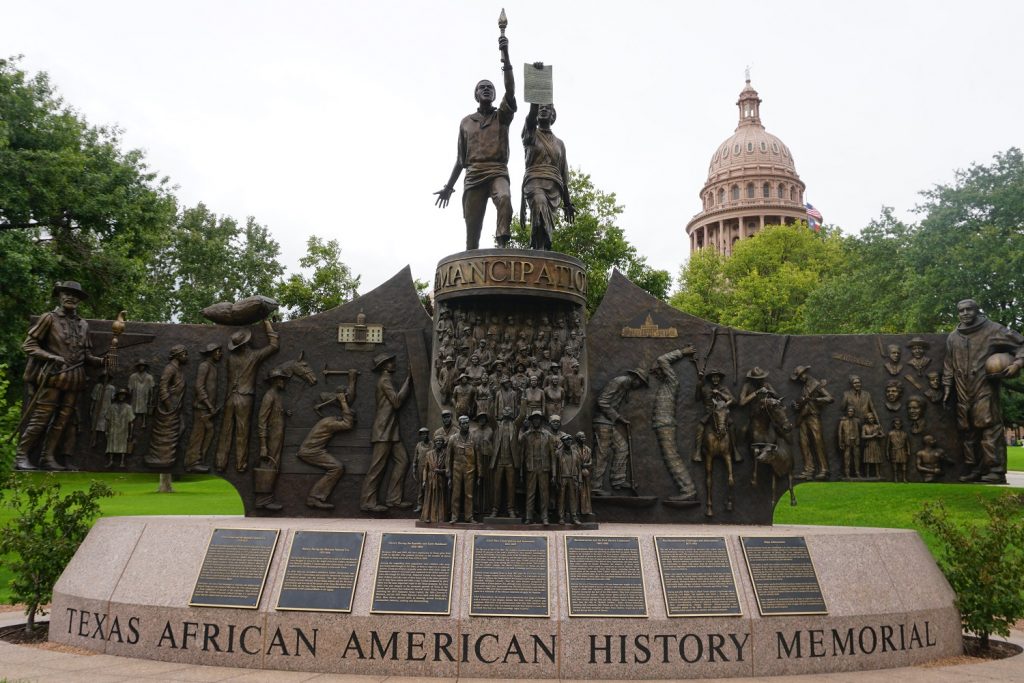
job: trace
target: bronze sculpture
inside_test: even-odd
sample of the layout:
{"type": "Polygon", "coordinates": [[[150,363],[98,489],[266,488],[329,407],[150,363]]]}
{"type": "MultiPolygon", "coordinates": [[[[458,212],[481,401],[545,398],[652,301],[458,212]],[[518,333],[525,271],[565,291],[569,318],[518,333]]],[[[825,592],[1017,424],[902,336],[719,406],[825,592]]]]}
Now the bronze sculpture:
{"type": "Polygon", "coordinates": [[[30,397],[23,413],[15,460],[15,470],[36,470],[30,459],[30,453],[42,437],[43,443],[40,467],[51,470],[67,469],[56,460],[56,453],[75,410],[78,397],[86,382],[85,365],[103,366],[103,359],[93,355],[88,325],[77,313],[78,303],[88,298],[78,281],[56,282],[52,294],[59,299],[59,305],[54,309],[41,315],[30,328],[22,348],[29,357],[23,378],[30,397]]]}
{"type": "Polygon", "coordinates": [[[114,456],[120,455],[120,468],[126,467],[125,458],[131,452],[134,433],[134,420],[135,414],[131,405],[127,400],[129,391],[125,388],[118,388],[115,393],[114,401],[108,408],[106,418],[106,441],[107,467],[113,467],[114,456]]]}
{"type": "Polygon", "coordinates": [[[421,475],[421,484],[424,491],[424,498],[420,518],[422,522],[439,523],[444,522],[447,518],[446,504],[448,471],[447,464],[447,441],[441,434],[434,434],[433,439],[433,447],[426,452],[421,475]]]}
{"type": "Polygon", "coordinates": [[[413,509],[414,514],[422,511],[426,480],[424,479],[422,470],[425,467],[428,454],[432,449],[432,445],[430,437],[430,430],[426,427],[421,427],[418,431],[418,439],[415,445],[412,467],[413,475],[417,490],[416,499],[416,503],[413,509]]]}
{"type": "Polygon", "coordinates": [[[156,468],[169,468],[174,464],[178,443],[182,430],[181,414],[184,402],[185,388],[185,377],[181,366],[187,363],[188,359],[187,351],[183,345],[175,345],[170,349],[168,362],[163,371],[158,385],[155,415],[151,432],[149,450],[145,458],[146,465],[156,468]]]}
{"type": "Polygon", "coordinates": [[[542,524],[547,525],[549,504],[550,478],[554,455],[554,439],[543,424],[543,413],[535,410],[530,415],[526,426],[519,436],[522,449],[522,457],[526,475],[525,523],[529,524],[533,522],[535,514],[539,513],[542,524]]]}
{"type": "Polygon", "coordinates": [[[1001,408],[999,398],[999,380],[1016,376],[1024,365],[1024,337],[1019,333],[990,320],[981,312],[977,303],[970,298],[957,303],[958,326],[947,338],[942,380],[944,387],[943,402],[948,404],[955,386],[957,428],[961,438],[963,463],[970,469],[961,477],[961,481],[981,481],[987,483],[1005,483],[1006,455],[1001,408]],[[986,366],[993,352],[1009,352],[1012,356],[1001,370],[986,366]]]}
{"type": "Polygon", "coordinates": [[[228,346],[227,375],[228,392],[225,398],[224,410],[215,458],[215,467],[219,473],[227,467],[230,450],[234,447],[236,472],[247,472],[249,439],[257,371],[261,363],[279,350],[279,338],[268,319],[262,322],[268,338],[267,345],[255,350],[251,346],[252,331],[248,328],[233,333],[228,346]]]}
{"type": "Polygon", "coordinates": [[[509,128],[517,108],[514,78],[508,52],[508,40],[503,33],[499,39],[504,85],[504,94],[498,107],[493,106],[496,92],[493,83],[486,79],[478,82],[474,89],[474,96],[479,105],[476,111],[462,119],[459,130],[457,159],[447,183],[437,193],[436,205],[443,208],[447,206],[461,171],[466,170],[462,202],[467,235],[466,250],[479,249],[479,241],[488,198],[494,203],[497,215],[495,240],[499,248],[507,247],[510,237],[510,228],[513,211],[507,166],[509,155],[509,128]]]}
{"type": "Polygon", "coordinates": [[[844,392],[841,404],[841,408],[845,414],[847,407],[853,407],[855,416],[862,424],[867,415],[874,414],[877,420],[878,414],[875,409],[871,395],[867,391],[863,389],[862,381],[859,375],[854,374],[849,376],[850,389],[844,392]]]}
{"type": "Polygon", "coordinates": [[[943,464],[949,460],[944,450],[936,445],[936,439],[931,435],[924,435],[923,440],[924,447],[916,453],[917,462],[916,467],[918,471],[922,476],[922,482],[929,483],[942,481],[944,473],[943,464]]]}
{"type": "Polygon", "coordinates": [[[218,371],[217,367],[223,354],[220,344],[210,343],[199,353],[204,357],[199,365],[193,390],[194,394],[192,425],[192,429],[185,452],[184,461],[185,472],[208,473],[210,468],[204,462],[214,435],[213,420],[218,411],[216,405],[217,397],[218,371]]]}
{"type": "Polygon", "coordinates": [[[838,445],[842,460],[843,467],[842,472],[842,479],[860,479],[860,446],[861,438],[860,421],[856,416],[856,409],[852,406],[848,406],[845,411],[845,415],[840,421],[838,427],[838,445]]]}
{"type": "Polygon", "coordinates": [[[136,371],[129,378],[128,389],[131,403],[136,419],[140,419],[141,427],[146,427],[146,417],[152,413],[155,382],[154,377],[147,372],[150,363],[144,359],[139,359],[135,364],[136,371]]]}
{"type": "Polygon", "coordinates": [[[902,372],[903,366],[901,359],[902,354],[901,349],[898,344],[889,344],[887,347],[887,359],[884,363],[884,367],[889,374],[893,376],[897,376],[902,372]]]}
{"type": "Polygon", "coordinates": [[[676,445],[677,422],[676,417],[678,391],[680,383],[678,376],[672,364],[688,357],[692,359],[696,352],[692,344],[660,355],[650,370],[650,374],[657,382],[657,388],[653,405],[651,426],[654,430],[663,460],[679,492],[667,500],[677,504],[698,503],[696,488],[688,469],[676,445]]]}
{"type": "Polygon", "coordinates": [[[891,412],[896,412],[900,411],[902,407],[901,400],[903,393],[903,388],[899,380],[889,380],[885,386],[884,399],[884,404],[887,410],[891,412]]]}
{"type": "MultiPolygon", "coordinates": [[[[734,404],[735,400],[731,392],[723,382],[725,375],[723,371],[713,368],[709,370],[705,369],[699,370],[695,398],[704,408],[704,412],[697,424],[695,438],[696,448],[693,458],[694,462],[701,462],[703,457],[704,433],[717,410],[715,402],[718,398],[726,403],[728,408],[734,404]]],[[[735,447],[736,441],[732,434],[733,426],[731,416],[726,411],[727,427],[730,433],[729,442],[735,449],[734,458],[737,463],[743,459],[735,447]]]]}
{"type": "Polygon", "coordinates": [[[886,454],[888,460],[891,464],[893,472],[893,482],[897,482],[902,478],[903,483],[907,483],[907,467],[909,459],[909,451],[910,447],[908,435],[903,429],[902,419],[897,418],[892,421],[890,430],[887,437],[886,454]]]}
{"type": "Polygon", "coordinates": [[[90,412],[91,428],[90,447],[96,446],[99,434],[106,436],[107,426],[106,417],[114,398],[115,388],[107,371],[102,370],[91,394],[90,412]]]}
{"type": "Polygon", "coordinates": [[[509,518],[516,518],[516,505],[515,492],[516,474],[522,466],[522,458],[519,440],[519,431],[522,420],[515,416],[512,405],[505,405],[502,409],[493,437],[493,445],[490,456],[489,469],[492,473],[491,506],[490,517],[496,517],[503,505],[507,506],[509,518]]]}
{"type": "Polygon", "coordinates": [[[592,482],[594,496],[609,495],[604,486],[605,471],[610,469],[610,486],[613,491],[632,492],[635,484],[629,475],[631,454],[630,439],[630,421],[618,411],[627,400],[631,391],[648,386],[648,375],[644,368],[635,368],[611,380],[599,394],[593,420],[594,437],[596,442],[595,464],[592,482]]]}
{"type": "Polygon", "coordinates": [[[707,423],[701,433],[700,455],[705,467],[705,517],[713,517],[713,466],[716,458],[720,458],[726,463],[727,481],[727,496],[725,508],[728,512],[734,509],[734,486],[733,461],[737,449],[732,433],[729,409],[732,404],[731,398],[716,390],[710,395],[710,413],[706,415],[707,423]]]}
{"type": "Polygon", "coordinates": [[[282,505],[274,500],[274,491],[280,467],[284,438],[286,416],[290,416],[292,412],[284,407],[284,391],[290,375],[280,368],[274,368],[266,379],[270,385],[261,400],[257,418],[257,433],[259,441],[258,465],[254,470],[254,492],[257,494],[254,503],[255,508],[273,512],[277,512],[283,509],[282,505]]]}
{"type": "Polygon", "coordinates": [[[907,344],[911,351],[911,359],[907,362],[916,370],[917,376],[923,376],[931,362],[930,358],[924,355],[930,346],[928,342],[920,337],[914,337],[907,344]]]}
{"type": "Polygon", "coordinates": [[[574,525],[580,525],[579,510],[579,496],[581,480],[580,454],[572,435],[566,433],[562,433],[554,451],[552,480],[555,484],[557,492],[557,522],[561,523],[566,520],[566,508],[568,503],[569,518],[574,525]]]}
{"type": "Polygon", "coordinates": [[[380,373],[375,396],[376,410],[371,435],[373,448],[370,466],[363,480],[360,507],[365,512],[385,512],[391,507],[403,509],[412,507],[412,503],[403,501],[404,480],[409,463],[407,453],[399,435],[399,423],[398,412],[411,390],[411,375],[407,377],[400,389],[396,393],[391,378],[397,369],[396,355],[392,353],[380,353],[374,359],[374,370],[380,373]],[[386,493],[386,504],[381,504],[378,499],[379,491],[389,459],[394,462],[386,493]]]}
{"type": "Polygon", "coordinates": [[[593,465],[592,450],[586,443],[586,434],[581,431],[576,433],[575,439],[580,452],[581,480],[580,493],[580,515],[593,515],[592,505],[591,474],[593,465]]]}
{"type": "MultiPolygon", "coordinates": [[[[570,223],[574,222],[575,212],[569,193],[569,176],[564,143],[553,134],[550,127],[556,121],[556,111],[552,104],[539,104],[533,103],[523,128],[522,137],[526,159],[526,166],[523,183],[523,201],[529,208],[531,231],[531,249],[551,250],[553,229],[558,208],[563,207],[565,218],[570,223]]],[[[532,66],[543,69],[543,63],[537,62],[532,66]]]]}
{"type": "Polygon", "coordinates": [[[351,430],[355,422],[355,415],[350,407],[350,401],[354,401],[356,389],[354,372],[350,371],[350,381],[347,391],[339,391],[334,398],[341,410],[341,418],[330,416],[321,418],[310,430],[300,446],[296,456],[299,460],[325,471],[321,478],[313,485],[306,497],[306,506],[314,509],[329,510],[334,509],[334,503],[327,502],[344,472],[344,466],[327,452],[326,446],[335,433],[351,430]]]}
{"type": "Polygon", "coordinates": [[[915,395],[909,398],[907,402],[907,415],[910,422],[910,432],[915,435],[922,434],[926,428],[926,423],[924,418],[924,414],[927,407],[928,406],[923,396],[915,395]]]}
{"type": "Polygon", "coordinates": [[[476,474],[476,443],[470,432],[470,417],[461,414],[458,419],[458,431],[450,437],[447,443],[447,460],[450,465],[449,479],[450,483],[451,519],[452,524],[458,523],[464,508],[467,523],[475,523],[474,510],[474,482],[476,474]]]}
{"type": "Polygon", "coordinates": [[[861,428],[861,440],[863,447],[862,460],[865,466],[865,476],[869,479],[880,479],[880,467],[883,460],[884,449],[883,442],[885,435],[874,415],[868,415],[865,422],[861,428]]]}
{"type": "Polygon", "coordinates": [[[821,412],[825,406],[835,401],[826,388],[827,380],[818,380],[809,374],[810,366],[797,366],[790,379],[804,384],[799,398],[793,404],[799,431],[800,446],[804,464],[803,470],[798,478],[805,479],[827,480],[829,475],[828,460],[822,431],[821,412]]]}

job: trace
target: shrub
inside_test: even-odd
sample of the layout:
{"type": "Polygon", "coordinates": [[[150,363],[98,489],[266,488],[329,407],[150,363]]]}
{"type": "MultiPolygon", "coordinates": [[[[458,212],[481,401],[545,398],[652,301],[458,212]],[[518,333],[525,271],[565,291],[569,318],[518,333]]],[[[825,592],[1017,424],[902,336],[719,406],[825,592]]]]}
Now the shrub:
{"type": "Polygon", "coordinates": [[[53,474],[35,475],[8,473],[0,491],[0,501],[13,511],[13,515],[0,531],[0,556],[11,555],[11,604],[25,603],[27,617],[26,632],[33,632],[36,615],[45,613],[42,607],[51,601],[54,585],[80,545],[100,511],[98,500],[113,495],[113,491],[103,482],[91,481],[89,488],[62,495],[60,485],[53,474]]]}
{"type": "Polygon", "coordinates": [[[9,385],[9,380],[7,376],[7,366],[0,363],[0,473],[10,471],[14,461],[14,457],[17,441],[17,428],[19,423],[21,410],[20,402],[9,402],[7,398],[9,385]]]}
{"type": "Polygon", "coordinates": [[[937,537],[940,547],[938,563],[956,594],[964,631],[978,636],[982,650],[988,649],[990,634],[1008,637],[1012,625],[1024,616],[1024,546],[1024,517],[1021,512],[1022,496],[1007,494],[991,500],[980,500],[988,518],[976,524],[958,525],[952,521],[942,502],[927,503],[917,517],[922,524],[937,537]]]}

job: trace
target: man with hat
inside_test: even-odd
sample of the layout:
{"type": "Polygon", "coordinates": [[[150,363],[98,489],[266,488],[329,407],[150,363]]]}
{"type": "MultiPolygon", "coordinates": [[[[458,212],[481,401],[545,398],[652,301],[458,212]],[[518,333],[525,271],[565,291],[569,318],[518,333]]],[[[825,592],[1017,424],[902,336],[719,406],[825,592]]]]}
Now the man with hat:
{"type": "Polygon", "coordinates": [[[999,379],[1015,377],[1024,366],[1024,336],[987,318],[973,299],[966,299],[957,303],[958,326],[947,338],[942,381],[944,387],[943,402],[948,404],[955,386],[957,426],[961,439],[964,465],[972,468],[960,478],[964,481],[979,481],[996,484],[1006,482],[1006,447],[999,393],[999,379]],[[1012,361],[998,374],[990,375],[986,363],[996,351],[1008,352],[1012,361]]]}
{"type": "Polygon", "coordinates": [[[274,512],[280,511],[283,507],[274,500],[274,487],[280,467],[285,429],[285,418],[293,413],[284,407],[284,391],[291,374],[276,366],[269,374],[267,381],[270,385],[262,398],[257,416],[257,433],[259,441],[259,458],[255,476],[254,491],[256,495],[254,503],[256,508],[274,512]]]}
{"type": "Polygon", "coordinates": [[[442,425],[434,431],[433,437],[443,436],[446,442],[457,430],[457,426],[453,422],[453,415],[452,411],[448,409],[441,410],[441,419],[442,425]]]}
{"type": "Polygon", "coordinates": [[[434,194],[438,195],[436,205],[442,208],[446,207],[454,190],[454,185],[465,167],[466,173],[462,204],[467,233],[466,250],[479,249],[479,241],[488,198],[493,202],[497,211],[496,243],[499,248],[507,247],[510,237],[510,228],[513,211],[507,165],[509,157],[509,128],[517,108],[513,73],[508,54],[508,40],[503,34],[499,39],[504,81],[504,95],[499,107],[494,108],[495,86],[487,79],[479,81],[474,90],[474,96],[479,105],[477,110],[462,119],[459,130],[457,159],[448,181],[442,189],[434,194]]]}
{"type": "MultiPolygon", "coordinates": [[[[715,404],[716,399],[725,402],[727,409],[734,403],[735,399],[731,392],[722,382],[725,373],[713,367],[710,371],[698,371],[698,382],[696,386],[696,400],[704,406],[705,410],[696,428],[695,443],[695,448],[692,460],[697,463],[702,461],[701,450],[704,432],[708,423],[716,409],[715,404]]],[[[734,450],[734,461],[739,462],[743,459],[735,447],[737,442],[733,433],[733,425],[731,415],[728,420],[728,427],[734,450]]]]}
{"type": "Polygon", "coordinates": [[[251,345],[252,330],[248,328],[233,333],[228,346],[227,377],[228,388],[215,459],[215,468],[222,473],[227,466],[229,453],[234,444],[236,470],[244,473],[248,468],[248,447],[256,378],[260,363],[279,349],[279,337],[268,319],[263,322],[269,344],[254,350],[251,345]]]}
{"type": "Polygon", "coordinates": [[[494,431],[493,444],[488,468],[492,473],[491,508],[491,517],[497,517],[502,504],[502,493],[508,509],[508,518],[516,518],[515,485],[516,474],[521,466],[521,452],[519,444],[519,429],[521,420],[517,419],[512,405],[504,405],[494,431]]]}
{"type": "Polygon", "coordinates": [[[522,450],[522,457],[527,479],[526,483],[525,522],[528,524],[532,523],[535,513],[539,511],[543,525],[548,523],[548,515],[551,478],[555,447],[555,439],[545,427],[543,412],[535,410],[530,415],[526,428],[520,433],[519,438],[522,450]],[[539,510],[536,505],[539,496],[539,510]]]}
{"type": "Polygon", "coordinates": [[[129,377],[128,388],[132,409],[137,420],[141,416],[141,426],[146,427],[146,416],[152,413],[153,403],[153,392],[155,385],[155,379],[147,370],[150,363],[144,359],[139,359],[135,364],[135,372],[129,377]]]}
{"type": "Polygon", "coordinates": [[[791,375],[791,381],[804,383],[800,397],[792,404],[799,433],[799,440],[804,466],[799,478],[808,479],[827,480],[829,475],[828,461],[822,432],[821,411],[824,406],[834,402],[834,398],[826,389],[826,380],[817,380],[809,374],[810,366],[798,365],[791,375]],[[814,469],[817,462],[817,473],[814,469]]]}
{"type": "Polygon", "coordinates": [[[77,399],[86,382],[85,365],[102,366],[103,359],[92,354],[88,325],[77,313],[78,303],[88,298],[80,284],[74,281],[56,282],[53,293],[59,300],[59,304],[54,310],[44,313],[30,328],[22,347],[29,358],[24,375],[25,384],[32,397],[25,411],[22,430],[16,450],[15,470],[35,470],[28,456],[39,440],[45,435],[40,464],[44,469],[61,470],[67,469],[56,461],[55,454],[77,404],[77,399]]]}
{"type": "Polygon", "coordinates": [[[579,450],[572,435],[562,432],[553,457],[553,473],[552,478],[555,482],[557,493],[557,523],[562,523],[566,518],[566,504],[567,500],[572,523],[576,525],[580,525],[579,512],[579,500],[581,472],[579,450]]]}
{"type": "Polygon", "coordinates": [[[209,343],[200,353],[203,358],[199,365],[194,386],[193,414],[192,429],[184,455],[184,467],[186,472],[199,473],[209,473],[209,467],[203,463],[213,439],[214,432],[213,424],[216,408],[218,377],[218,365],[223,355],[221,347],[218,343],[209,343]]]}
{"type": "Polygon", "coordinates": [[[455,367],[455,360],[453,356],[448,355],[443,359],[443,364],[438,371],[438,383],[441,393],[443,403],[449,406],[452,402],[452,397],[458,373],[455,367]]]}
{"type": "Polygon", "coordinates": [[[384,352],[374,358],[374,370],[380,373],[375,396],[376,410],[371,433],[372,453],[370,466],[363,481],[360,506],[364,512],[386,512],[389,507],[406,508],[412,507],[412,503],[403,501],[404,480],[409,464],[408,455],[401,441],[398,412],[410,391],[412,375],[408,376],[399,391],[395,391],[391,377],[397,371],[396,354],[384,352]],[[386,494],[386,504],[381,504],[377,498],[389,459],[393,461],[392,471],[386,494]]]}
{"type": "Polygon", "coordinates": [[[476,389],[470,383],[469,374],[463,373],[458,376],[456,385],[453,390],[452,399],[455,414],[460,415],[476,415],[476,401],[475,403],[476,389]]]}
{"type": "Polygon", "coordinates": [[[619,425],[628,433],[630,422],[619,412],[623,404],[628,401],[629,393],[633,390],[648,386],[648,375],[646,370],[641,368],[632,369],[608,382],[598,396],[593,422],[596,445],[596,458],[593,481],[594,487],[593,495],[607,495],[604,485],[605,471],[610,468],[610,487],[615,490],[631,489],[633,482],[629,481],[629,460],[631,456],[629,442],[622,434],[619,425]]]}
{"type": "Polygon", "coordinates": [[[466,415],[460,415],[458,419],[459,430],[449,440],[447,446],[447,460],[450,466],[451,524],[458,523],[464,506],[467,523],[474,523],[474,482],[476,470],[476,441],[470,433],[470,418],[466,415]]]}

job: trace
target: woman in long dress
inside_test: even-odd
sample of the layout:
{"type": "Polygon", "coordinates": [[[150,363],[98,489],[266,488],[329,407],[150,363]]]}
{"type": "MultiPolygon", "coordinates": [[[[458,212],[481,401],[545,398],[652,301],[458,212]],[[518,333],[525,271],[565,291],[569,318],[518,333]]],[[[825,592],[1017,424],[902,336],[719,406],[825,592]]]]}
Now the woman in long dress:
{"type": "Polygon", "coordinates": [[[444,435],[434,435],[434,448],[427,452],[422,470],[422,483],[424,490],[424,494],[420,520],[426,522],[439,523],[447,520],[447,466],[446,443],[444,435]]]}

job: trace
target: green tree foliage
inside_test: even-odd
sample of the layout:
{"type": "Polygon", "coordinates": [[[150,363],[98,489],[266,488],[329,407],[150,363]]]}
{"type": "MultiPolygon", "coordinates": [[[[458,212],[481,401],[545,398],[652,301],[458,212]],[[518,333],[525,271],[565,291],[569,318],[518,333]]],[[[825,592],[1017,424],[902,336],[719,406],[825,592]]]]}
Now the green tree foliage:
{"type": "Polygon", "coordinates": [[[291,318],[311,315],[340,305],[356,297],[360,281],[360,275],[353,276],[350,269],[341,259],[341,247],[337,240],[324,240],[314,235],[307,240],[307,254],[300,259],[300,267],[312,270],[311,276],[292,274],[278,288],[278,299],[291,318]]]}
{"type": "Polygon", "coordinates": [[[806,329],[806,311],[808,296],[838,267],[841,257],[841,239],[835,231],[812,232],[803,222],[785,226],[767,226],[754,237],[736,242],[731,257],[725,258],[704,249],[692,257],[680,273],[680,289],[669,302],[677,308],[722,324],[749,330],[785,334],[803,333],[806,329]]]}
{"type": "Polygon", "coordinates": [[[183,210],[170,233],[167,248],[151,262],[153,279],[161,283],[159,289],[165,309],[159,319],[202,324],[201,310],[214,302],[234,300],[255,294],[274,295],[284,270],[278,259],[280,247],[264,227],[250,217],[243,228],[230,216],[217,216],[202,203],[183,210]]]}
{"type": "Polygon", "coordinates": [[[21,411],[21,402],[7,399],[10,382],[5,365],[0,364],[0,472],[9,472],[13,466],[17,441],[17,432],[21,411]]]}
{"type": "MultiPolygon", "coordinates": [[[[625,208],[617,202],[616,193],[608,193],[596,188],[590,176],[577,169],[570,169],[570,195],[577,212],[574,223],[568,225],[559,214],[553,234],[552,249],[578,258],[586,264],[588,278],[587,309],[592,313],[602,300],[613,268],[620,270],[630,280],[659,299],[667,299],[672,277],[667,271],[653,269],[626,238],[623,230],[616,222],[625,208]]],[[[530,241],[529,227],[522,224],[518,217],[513,221],[511,247],[528,248],[530,241]]]]}
{"type": "Polygon", "coordinates": [[[981,500],[988,518],[980,524],[960,525],[953,522],[942,503],[926,504],[917,519],[937,537],[942,546],[938,562],[948,581],[955,592],[964,630],[979,637],[982,649],[988,649],[990,634],[1008,637],[1013,624],[1024,616],[1024,584],[1020,581],[1024,573],[1024,517],[1021,513],[1022,498],[1018,495],[1008,494],[994,500],[981,500]]]}
{"type": "Polygon", "coordinates": [[[11,564],[14,576],[11,582],[11,604],[25,604],[27,617],[26,632],[33,632],[35,615],[44,613],[41,607],[51,602],[54,585],[80,545],[100,511],[98,500],[114,494],[104,482],[93,481],[87,491],[74,491],[63,496],[56,476],[51,474],[36,476],[10,473],[0,490],[0,501],[12,511],[12,516],[0,532],[0,556],[9,555],[13,557],[11,564]]]}

